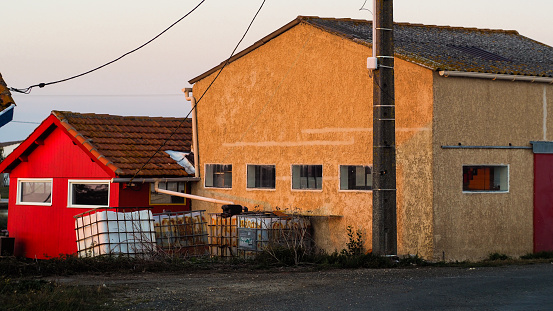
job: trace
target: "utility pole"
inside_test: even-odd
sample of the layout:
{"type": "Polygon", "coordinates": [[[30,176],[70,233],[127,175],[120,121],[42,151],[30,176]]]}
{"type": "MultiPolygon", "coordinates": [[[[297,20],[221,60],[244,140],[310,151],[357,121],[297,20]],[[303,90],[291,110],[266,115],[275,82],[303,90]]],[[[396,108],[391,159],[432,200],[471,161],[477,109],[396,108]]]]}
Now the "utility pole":
{"type": "Polygon", "coordinates": [[[372,241],[373,253],[379,255],[397,255],[397,224],[396,201],[396,159],[395,136],[395,105],[394,82],[394,63],[393,24],[393,0],[375,0],[374,8],[373,47],[376,51],[377,69],[373,71],[373,214],[372,241]]]}

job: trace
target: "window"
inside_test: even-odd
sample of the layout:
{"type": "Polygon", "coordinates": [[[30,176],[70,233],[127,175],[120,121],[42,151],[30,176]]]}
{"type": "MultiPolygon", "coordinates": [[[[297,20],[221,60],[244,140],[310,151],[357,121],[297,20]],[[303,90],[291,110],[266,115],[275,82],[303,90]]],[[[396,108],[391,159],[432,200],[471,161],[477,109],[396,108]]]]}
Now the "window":
{"type": "Polygon", "coordinates": [[[109,181],[73,180],[69,180],[69,190],[68,207],[109,207],[109,181]]]}
{"type": "Polygon", "coordinates": [[[304,189],[317,190],[322,189],[322,165],[292,165],[292,189],[304,189]]]}
{"type": "MultiPolygon", "coordinates": [[[[150,191],[150,204],[153,205],[179,204],[185,204],[186,202],[184,197],[174,196],[157,192],[153,189],[155,188],[155,184],[151,182],[150,191]]],[[[185,187],[185,182],[160,182],[157,188],[176,192],[185,193],[186,185],[185,187]]]]}
{"type": "Polygon", "coordinates": [[[463,191],[468,192],[508,192],[508,166],[502,165],[497,166],[463,166],[463,191]]]}
{"type": "Polygon", "coordinates": [[[205,187],[228,188],[232,188],[232,165],[218,164],[206,164],[205,175],[205,187]]]}
{"type": "Polygon", "coordinates": [[[247,165],[247,188],[275,189],[275,165],[247,165]]]}
{"type": "Polygon", "coordinates": [[[371,166],[362,166],[340,165],[340,190],[372,190],[372,170],[371,166]]]}
{"type": "Polygon", "coordinates": [[[52,203],[52,179],[18,179],[17,194],[17,204],[26,205],[43,205],[50,206],[52,203]]]}

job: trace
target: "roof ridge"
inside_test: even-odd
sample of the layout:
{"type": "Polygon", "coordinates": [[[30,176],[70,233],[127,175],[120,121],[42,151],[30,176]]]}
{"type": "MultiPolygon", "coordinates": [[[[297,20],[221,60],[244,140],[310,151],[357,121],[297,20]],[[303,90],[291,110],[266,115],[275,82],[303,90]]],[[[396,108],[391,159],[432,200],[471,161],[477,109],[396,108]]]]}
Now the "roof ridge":
{"type": "MultiPolygon", "coordinates": [[[[394,22],[394,25],[401,26],[425,27],[430,28],[452,29],[454,30],[466,30],[486,32],[502,33],[506,33],[519,34],[517,30],[492,29],[488,28],[468,27],[457,26],[443,25],[437,25],[417,23],[403,22],[394,22]]],[[[328,17],[308,16],[298,16],[298,20],[308,21],[312,19],[318,19],[332,21],[349,21],[359,23],[365,23],[372,24],[372,20],[357,19],[345,18],[332,18],[328,17]]]]}
{"type": "Polygon", "coordinates": [[[57,119],[63,118],[67,116],[78,117],[93,117],[102,118],[125,119],[157,119],[155,120],[166,119],[179,120],[186,119],[183,117],[172,117],[154,116],[156,117],[150,116],[125,116],[109,114],[89,113],[83,113],[68,111],[64,111],[52,110],[52,114],[59,118],[57,119]]]}

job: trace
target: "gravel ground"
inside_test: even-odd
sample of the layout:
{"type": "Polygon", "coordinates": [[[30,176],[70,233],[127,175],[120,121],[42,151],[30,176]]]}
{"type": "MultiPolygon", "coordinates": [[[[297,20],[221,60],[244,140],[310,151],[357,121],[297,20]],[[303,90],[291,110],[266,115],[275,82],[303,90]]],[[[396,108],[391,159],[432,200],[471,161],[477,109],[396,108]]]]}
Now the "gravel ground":
{"type": "Polygon", "coordinates": [[[79,276],[56,278],[58,282],[70,285],[97,285],[115,289],[117,294],[112,303],[117,309],[128,310],[382,310],[553,310],[553,264],[537,264],[524,266],[509,266],[486,268],[434,268],[337,270],[313,272],[283,271],[258,271],[208,272],[201,271],[183,274],[152,273],[133,275],[98,276],[79,276]]]}

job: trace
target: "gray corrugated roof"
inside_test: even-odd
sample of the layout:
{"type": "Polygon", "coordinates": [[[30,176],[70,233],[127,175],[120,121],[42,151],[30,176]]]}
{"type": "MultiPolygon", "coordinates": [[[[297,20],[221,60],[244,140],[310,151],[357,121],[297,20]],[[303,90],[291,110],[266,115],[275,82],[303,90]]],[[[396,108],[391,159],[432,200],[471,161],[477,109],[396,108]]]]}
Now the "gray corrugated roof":
{"type": "MultiPolygon", "coordinates": [[[[435,70],[444,70],[526,75],[553,77],[553,48],[523,36],[512,30],[496,30],[441,26],[431,26],[418,24],[396,23],[394,27],[394,38],[395,52],[397,57],[422,65],[435,70]]],[[[335,34],[359,41],[372,44],[372,21],[324,18],[314,17],[298,17],[303,21],[335,34]]]]}

